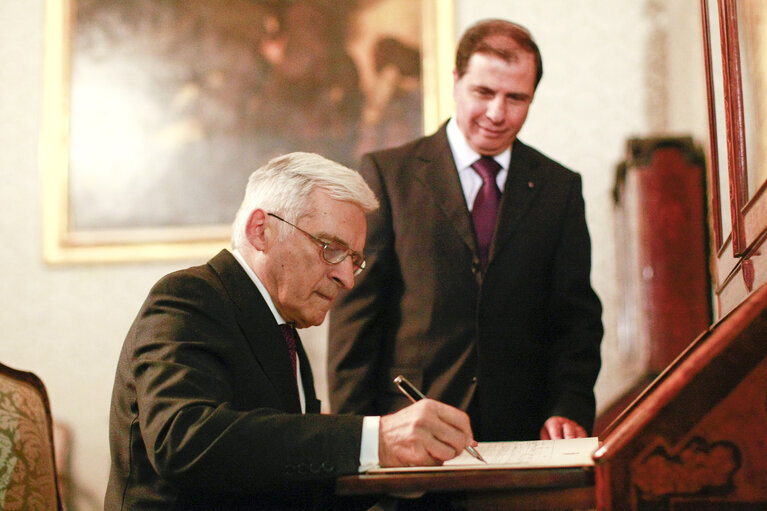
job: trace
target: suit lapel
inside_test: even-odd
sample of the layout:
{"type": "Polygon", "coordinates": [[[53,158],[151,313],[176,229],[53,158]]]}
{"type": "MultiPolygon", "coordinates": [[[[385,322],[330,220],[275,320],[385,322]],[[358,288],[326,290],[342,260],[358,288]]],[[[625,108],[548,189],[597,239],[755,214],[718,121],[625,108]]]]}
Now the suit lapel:
{"type": "Polygon", "coordinates": [[[272,384],[276,392],[284,399],[286,412],[300,413],[300,402],[287,347],[283,336],[267,304],[250,278],[231,253],[223,250],[208,263],[219,276],[230,298],[236,307],[236,318],[248,341],[251,350],[262,370],[272,384]]]}
{"type": "MultiPolygon", "coordinates": [[[[446,123],[435,134],[426,138],[422,147],[417,155],[418,162],[413,171],[414,179],[422,185],[445,216],[445,221],[450,223],[473,253],[478,253],[471,216],[467,206],[461,185],[446,135],[446,123]]],[[[507,243],[524,215],[545,184],[546,176],[532,157],[531,149],[516,139],[513,144],[511,163],[501,201],[498,222],[490,253],[490,261],[496,252],[507,243]]]]}
{"type": "Polygon", "coordinates": [[[445,221],[454,227],[460,236],[473,252],[477,254],[477,248],[471,218],[467,207],[457,171],[448,142],[446,132],[446,123],[433,135],[427,138],[417,156],[419,164],[413,170],[414,179],[420,182],[445,216],[445,221]]]}
{"type": "Polygon", "coordinates": [[[497,251],[507,243],[534,199],[540,192],[545,184],[545,175],[531,157],[531,152],[525,144],[516,140],[513,144],[512,155],[509,169],[501,200],[499,218],[496,227],[496,231],[491,248],[490,255],[490,261],[497,251]]]}

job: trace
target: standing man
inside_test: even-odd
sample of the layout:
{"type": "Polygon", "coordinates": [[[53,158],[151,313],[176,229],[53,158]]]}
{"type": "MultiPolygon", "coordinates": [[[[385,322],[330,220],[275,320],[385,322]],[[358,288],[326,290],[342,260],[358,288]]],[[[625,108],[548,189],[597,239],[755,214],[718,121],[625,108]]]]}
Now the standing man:
{"type": "Polygon", "coordinates": [[[391,383],[396,374],[403,374],[429,396],[468,411],[476,437],[485,441],[582,437],[590,434],[595,414],[594,384],[600,368],[601,304],[590,284],[590,240],[586,224],[581,177],[517,139],[542,74],[542,60],[537,46],[525,28],[503,20],[484,20],[469,28],[458,43],[454,76],[455,115],[434,134],[401,146],[364,156],[361,172],[381,201],[381,208],[370,217],[367,240],[369,268],[353,289],[340,295],[330,316],[329,387],[333,412],[388,413],[406,404],[391,383]]]}
{"type": "Polygon", "coordinates": [[[395,414],[379,417],[320,415],[309,362],[294,329],[320,324],[339,292],[353,287],[355,276],[365,268],[366,214],[377,207],[377,199],[358,173],[314,154],[296,153],[274,159],[251,175],[244,200],[233,224],[232,252],[224,250],[206,264],[173,273],[160,280],[150,292],[127,336],[118,363],[110,416],[111,471],[105,502],[105,510],[208,510],[337,509],[332,490],[335,476],[356,473],[364,464],[387,466],[436,464],[453,457],[473,442],[468,417],[458,409],[431,400],[421,401],[395,414]]]}

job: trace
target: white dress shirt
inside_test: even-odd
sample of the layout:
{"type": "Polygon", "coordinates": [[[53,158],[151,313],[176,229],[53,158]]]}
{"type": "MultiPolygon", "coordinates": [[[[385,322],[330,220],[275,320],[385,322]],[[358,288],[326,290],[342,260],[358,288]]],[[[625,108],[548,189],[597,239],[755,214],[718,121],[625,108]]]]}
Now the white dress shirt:
{"type": "MultiPolygon", "coordinates": [[[[454,116],[448,122],[446,131],[449,144],[459,177],[468,209],[472,210],[474,201],[483,182],[481,176],[470,166],[482,156],[471,148],[460,130],[454,116]]],[[[503,191],[508,172],[511,155],[511,147],[493,158],[502,166],[496,177],[496,182],[500,190],[503,191]]]]}

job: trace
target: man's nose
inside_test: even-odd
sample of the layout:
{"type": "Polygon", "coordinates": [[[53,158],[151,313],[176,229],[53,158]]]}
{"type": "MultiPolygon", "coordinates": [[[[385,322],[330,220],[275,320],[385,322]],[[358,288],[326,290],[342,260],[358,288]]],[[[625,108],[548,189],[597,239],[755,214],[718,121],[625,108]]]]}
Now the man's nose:
{"type": "Polygon", "coordinates": [[[346,257],[344,260],[337,264],[331,266],[331,271],[329,276],[340,285],[343,289],[351,289],[354,284],[354,265],[351,257],[346,257]]]}
{"type": "Polygon", "coordinates": [[[499,123],[503,121],[505,117],[505,105],[502,96],[497,96],[488,102],[485,114],[489,119],[495,123],[499,123]]]}

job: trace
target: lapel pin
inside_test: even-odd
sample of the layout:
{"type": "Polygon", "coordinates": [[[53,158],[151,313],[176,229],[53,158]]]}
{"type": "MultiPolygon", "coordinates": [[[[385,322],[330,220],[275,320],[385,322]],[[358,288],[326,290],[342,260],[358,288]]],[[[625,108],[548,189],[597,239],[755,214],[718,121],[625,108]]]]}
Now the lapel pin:
{"type": "Polygon", "coordinates": [[[534,183],[531,181],[528,182],[528,186],[531,190],[534,186],[534,183]]]}

